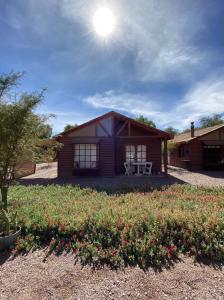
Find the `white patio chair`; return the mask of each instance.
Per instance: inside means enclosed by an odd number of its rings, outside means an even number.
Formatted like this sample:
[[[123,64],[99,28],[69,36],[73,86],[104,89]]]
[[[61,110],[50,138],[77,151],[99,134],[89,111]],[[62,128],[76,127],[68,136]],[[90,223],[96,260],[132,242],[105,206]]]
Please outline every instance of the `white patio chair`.
[[[129,175],[128,176],[133,174],[133,170],[132,165],[130,161],[126,162],[124,162],[125,171],[125,175]]]
[[[143,174],[146,175],[150,176],[152,172],[152,162],[146,162],[143,170]]]

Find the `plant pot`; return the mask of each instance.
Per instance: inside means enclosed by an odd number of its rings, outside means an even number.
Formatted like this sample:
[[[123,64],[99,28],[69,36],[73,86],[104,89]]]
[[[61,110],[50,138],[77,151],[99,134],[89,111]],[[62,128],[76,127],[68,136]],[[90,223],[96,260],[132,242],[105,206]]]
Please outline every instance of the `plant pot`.
[[[8,236],[0,237],[0,251],[3,250],[7,249],[12,245],[15,243],[21,232],[21,228],[19,228],[15,233],[11,234]]]

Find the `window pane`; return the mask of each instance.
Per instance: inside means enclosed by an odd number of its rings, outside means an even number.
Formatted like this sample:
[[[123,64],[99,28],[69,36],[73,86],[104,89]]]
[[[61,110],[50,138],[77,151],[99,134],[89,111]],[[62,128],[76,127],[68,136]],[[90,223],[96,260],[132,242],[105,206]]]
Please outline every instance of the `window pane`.
[[[141,158],[142,157],[142,153],[141,152],[137,152],[137,158]]]
[[[85,160],[86,162],[90,162],[91,160],[91,156],[87,156],[85,157],[86,159]]]
[[[79,155],[79,149],[76,148],[75,151],[75,155]]]
[[[96,156],[91,156],[91,162],[96,162]]]
[[[80,145],[80,149],[85,149],[85,144],[80,144],[79,147]]]
[[[91,149],[91,155],[96,155],[96,149]]]
[[[80,155],[85,155],[86,151],[85,153],[85,149],[81,149],[80,151]]]
[[[96,150],[96,146],[98,145],[94,144],[91,144],[91,149]]]
[[[79,164],[80,168],[85,168],[85,162],[80,162]]]
[[[90,149],[91,148],[91,144],[86,144],[86,149]]]
[[[86,160],[85,157],[86,156],[80,156],[80,161],[82,162]]]
[[[75,156],[74,160],[77,162],[79,162],[79,156]]]
[[[91,150],[89,149],[87,150],[86,151],[86,155],[90,155],[91,154]]]
[[[142,158],[146,158],[146,152],[142,152]]]
[[[96,168],[96,162],[91,162],[91,166],[89,167],[93,168]]]

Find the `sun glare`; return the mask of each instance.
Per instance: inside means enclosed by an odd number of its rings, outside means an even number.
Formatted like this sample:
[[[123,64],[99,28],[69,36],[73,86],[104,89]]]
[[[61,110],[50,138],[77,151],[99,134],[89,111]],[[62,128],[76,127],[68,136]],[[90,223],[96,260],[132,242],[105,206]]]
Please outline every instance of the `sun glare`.
[[[103,8],[99,8],[95,13],[93,17],[93,24],[95,32],[100,36],[105,38],[111,35],[113,32],[115,28],[115,24],[116,22],[115,17],[112,11],[109,9],[105,7],[101,7]]]

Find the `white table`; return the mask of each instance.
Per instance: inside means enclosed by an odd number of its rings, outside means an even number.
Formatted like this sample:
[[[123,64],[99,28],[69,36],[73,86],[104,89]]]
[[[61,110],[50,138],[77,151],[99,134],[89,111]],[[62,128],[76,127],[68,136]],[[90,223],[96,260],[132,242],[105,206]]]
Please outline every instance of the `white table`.
[[[140,172],[140,167],[143,167],[141,166],[145,167],[146,166],[146,162],[136,162],[132,163],[132,165],[137,166],[137,171],[136,176],[140,176],[144,174]]]

